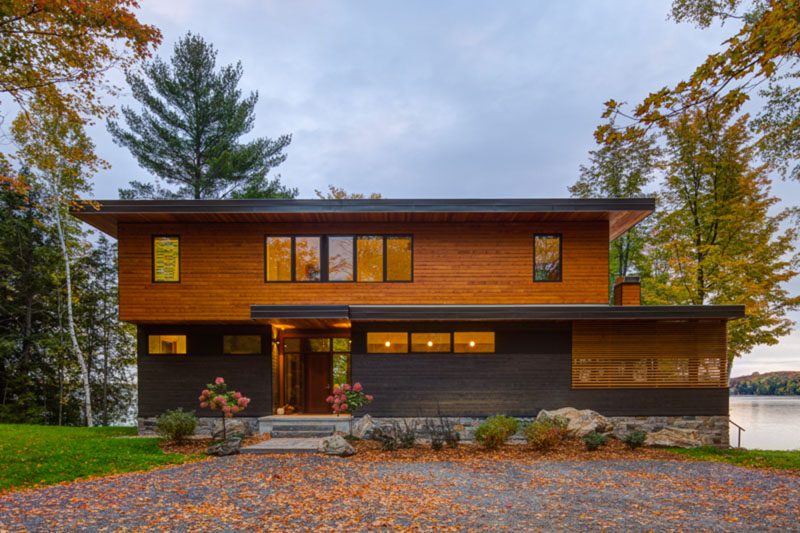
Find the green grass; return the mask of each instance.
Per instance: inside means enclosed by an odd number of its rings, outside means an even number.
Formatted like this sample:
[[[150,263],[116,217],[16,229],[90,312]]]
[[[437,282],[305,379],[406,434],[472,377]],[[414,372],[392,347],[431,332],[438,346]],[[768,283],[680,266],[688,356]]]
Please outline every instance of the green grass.
[[[751,450],[745,449],[721,449],[710,447],[689,449],[671,449],[672,452],[698,460],[722,462],[748,467],[759,468],[792,469],[800,470],[800,450],[790,451]]]
[[[151,469],[156,466],[186,462],[197,457],[174,454],[166,454],[158,447],[158,438],[117,438],[136,435],[136,427],[104,427],[88,428],[6,424],[0,424],[0,491],[42,485],[47,485],[84,477]]]

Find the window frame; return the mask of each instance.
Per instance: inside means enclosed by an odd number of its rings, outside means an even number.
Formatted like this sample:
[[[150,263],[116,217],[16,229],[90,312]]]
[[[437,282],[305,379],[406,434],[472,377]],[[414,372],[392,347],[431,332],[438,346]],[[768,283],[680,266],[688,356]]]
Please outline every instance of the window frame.
[[[558,283],[563,282],[563,233],[533,233],[532,250],[533,261],[532,266],[532,279],[534,283]],[[558,279],[536,280],[536,241],[537,237],[557,237],[559,242],[558,261]]]
[[[181,239],[179,234],[151,234],[151,284],[172,284],[181,283],[182,258],[181,253]],[[173,238],[178,240],[178,279],[173,281],[166,280],[162,281],[156,280],[156,274],[155,263],[156,253],[155,244],[157,238]]]
[[[408,341],[409,353],[420,354],[454,354],[454,331],[450,330],[446,331],[408,331],[409,340]],[[424,335],[443,334],[448,335],[448,350],[444,351],[435,350],[427,351],[418,351],[414,350],[413,337],[415,335]]]
[[[415,252],[414,235],[407,233],[393,234],[371,233],[335,233],[333,234],[264,234],[263,239],[263,253],[264,283],[334,283],[338,284],[355,283],[373,284],[380,283],[414,283],[414,260]],[[382,247],[382,279],[378,281],[358,281],[358,239],[364,237],[380,237]],[[320,238],[320,280],[298,280],[296,268],[296,240],[299,237],[303,238],[316,237]],[[352,244],[352,280],[329,280],[329,241],[331,237],[337,238],[350,237]],[[291,262],[290,271],[291,280],[268,280],[268,248],[267,243],[269,238],[290,238],[290,258]],[[405,239],[410,239],[410,263],[411,271],[409,280],[387,280],[388,266],[387,242],[388,238]]]
[[[146,356],[150,357],[151,356],[158,357],[163,356],[167,357],[180,356],[188,356],[190,351],[189,342],[189,335],[185,333],[150,333],[149,331],[146,335],[146,347],[147,345]],[[162,337],[164,336],[181,336],[185,338],[185,343],[186,351],[183,353],[156,353],[150,352],[150,337]]]
[[[402,331],[366,330],[364,338],[364,349],[366,354],[372,356],[393,356],[416,355],[442,355],[446,354],[458,356],[489,355],[493,355],[497,353],[497,330],[486,331],[486,330],[481,331],[454,329],[450,329],[446,331],[439,330],[433,331],[407,330]],[[406,333],[406,341],[407,351],[403,352],[373,352],[369,351],[368,335],[371,333],[391,333],[395,334]],[[493,333],[493,347],[491,351],[459,352],[455,351],[455,337],[456,333]],[[413,351],[412,336],[414,333],[419,334],[448,334],[450,339],[449,351]]]

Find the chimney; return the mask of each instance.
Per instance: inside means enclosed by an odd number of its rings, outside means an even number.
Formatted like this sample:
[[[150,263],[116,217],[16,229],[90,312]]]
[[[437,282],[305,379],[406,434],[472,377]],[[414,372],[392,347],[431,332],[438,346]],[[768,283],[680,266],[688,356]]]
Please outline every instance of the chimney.
[[[637,276],[626,276],[622,277],[617,277],[614,284],[613,301],[614,305],[631,306],[637,306],[641,304],[640,278]]]

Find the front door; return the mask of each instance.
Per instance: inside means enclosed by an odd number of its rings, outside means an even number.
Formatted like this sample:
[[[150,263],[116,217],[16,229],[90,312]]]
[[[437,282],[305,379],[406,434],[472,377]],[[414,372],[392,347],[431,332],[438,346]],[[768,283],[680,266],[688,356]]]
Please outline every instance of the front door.
[[[330,394],[332,387],[332,359],[330,353],[309,353],[304,354],[305,364],[305,410],[307,413],[316,414],[330,413],[331,409],[326,399]]]

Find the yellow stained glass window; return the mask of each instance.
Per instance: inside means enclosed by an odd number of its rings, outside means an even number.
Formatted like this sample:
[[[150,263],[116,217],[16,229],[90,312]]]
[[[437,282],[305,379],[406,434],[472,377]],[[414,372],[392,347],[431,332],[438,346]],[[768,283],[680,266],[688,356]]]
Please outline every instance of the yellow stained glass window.
[[[179,355],[186,354],[186,335],[148,335],[148,354],[175,354]]]
[[[267,281],[291,281],[291,237],[268,237],[266,245]]]
[[[450,333],[411,333],[411,352],[451,352],[450,339]]]
[[[153,282],[180,282],[180,266],[179,237],[175,236],[155,236],[153,240]]]
[[[411,281],[412,277],[412,241],[411,237],[386,237],[387,270],[386,277],[387,281]]]
[[[367,353],[408,353],[408,334],[405,332],[367,332]]]
[[[379,282],[383,281],[383,238],[380,236],[365,236],[357,238],[357,281],[362,282]]]
[[[454,332],[454,353],[493,353],[495,350],[495,336],[494,332]]]

